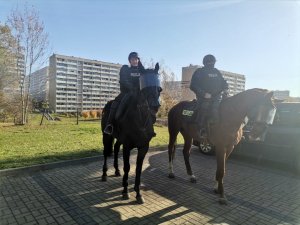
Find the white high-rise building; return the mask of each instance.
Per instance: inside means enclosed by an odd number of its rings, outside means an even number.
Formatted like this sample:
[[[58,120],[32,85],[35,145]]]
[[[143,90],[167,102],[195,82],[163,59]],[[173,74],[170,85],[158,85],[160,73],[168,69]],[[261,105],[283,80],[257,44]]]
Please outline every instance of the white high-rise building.
[[[23,80],[25,76],[25,68],[24,55],[21,54],[9,61],[7,69],[3,71],[1,71],[10,75],[2,82],[2,87],[0,87],[0,91],[4,93],[4,95],[9,96],[13,95],[18,94],[20,93],[20,89],[24,86],[23,81]]]
[[[44,101],[48,101],[49,89],[49,68],[48,66],[36,71],[30,75],[30,92],[31,98],[38,102]]]
[[[290,91],[288,90],[275,90],[273,91],[274,93],[274,98],[282,100],[285,100],[289,98],[290,96]]]
[[[245,75],[219,70],[227,82],[229,86],[229,95],[231,96],[241,92],[245,90]],[[195,71],[199,68],[201,68],[201,66],[197,65],[191,65],[186,67],[182,67],[182,100],[191,100],[195,98],[195,94],[189,89],[192,76]]]
[[[119,71],[122,65],[113,63],[104,62],[96,60],[86,59],[70,56],[54,54],[50,57],[49,70],[49,103],[50,109],[57,113],[62,112],[76,112],[77,110],[81,111],[95,109],[103,109],[108,100],[113,100],[119,93]]]

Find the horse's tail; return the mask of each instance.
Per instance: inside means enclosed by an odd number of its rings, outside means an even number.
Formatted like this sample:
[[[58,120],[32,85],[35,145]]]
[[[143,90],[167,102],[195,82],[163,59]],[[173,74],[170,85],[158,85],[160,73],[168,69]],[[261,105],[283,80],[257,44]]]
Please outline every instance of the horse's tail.
[[[169,141],[168,148],[169,158],[169,162],[170,162],[174,159],[175,155],[175,151],[176,147],[177,136],[179,132],[180,128],[178,125],[178,119],[180,118],[175,118],[181,115],[179,114],[178,113],[178,104],[171,108],[171,109],[168,114],[168,123]]]
[[[107,122],[111,106],[113,101],[108,101],[104,107],[102,111],[101,120],[101,128],[102,132],[103,132]]]
[[[102,112],[101,127],[103,139],[102,138],[104,149],[103,153],[105,156],[109,156],[112,155],[114,142],[114,138],[112,135],[108,135],[103,132],[104,129],[107,123],[108,118],[112,101],[109,101],[105,106]]]
[[[110,135],[103,133],[103,144],[104,148],[103,152],[104,156],[111,156],[113,152],[114,141],[114,137],[111,135]]]

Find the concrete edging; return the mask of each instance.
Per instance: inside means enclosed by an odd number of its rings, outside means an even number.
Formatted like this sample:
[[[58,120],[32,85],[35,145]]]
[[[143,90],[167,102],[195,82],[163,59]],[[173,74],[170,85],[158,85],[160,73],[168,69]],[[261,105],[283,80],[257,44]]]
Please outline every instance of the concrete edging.
[[[26,174],[30,174],[42,171],[58,168],[75,165],[84,164],[95,162],[100,160],[103,158],[103,154],[98,156],[86,157],[77,159],[69,160],[64,160],[56,162],[48,163],[44,164],[40,164],[24,167],[6,169],[0,170],[0,177],[7,176],[16,176]],[[149,148],[149,151],[161,151],[166,149],[168,145],[166,145],[162,146]],[[180,146],[182,145],[177,145]]]

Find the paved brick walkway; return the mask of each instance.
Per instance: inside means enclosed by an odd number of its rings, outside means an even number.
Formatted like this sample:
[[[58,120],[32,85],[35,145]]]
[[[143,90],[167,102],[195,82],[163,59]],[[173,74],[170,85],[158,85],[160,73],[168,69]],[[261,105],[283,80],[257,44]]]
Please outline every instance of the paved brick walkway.
[[[216,165],[214,156],[204,156],[195,149],[192,154],[192,166],[198,179],[196,184],[190,183],[186,175],[185,168],[181,151],[177,150],[175,165],[175,180],[167,179],[167,152],[149,152],[144,165],[142,192],[146,201],[144,205],[135,205],[135,196],[133,192],[134,172],[135,167],[132,162],[130,181],[131,200],[121,200],[121,184],[122,178],[110,176],[107,182],[101,182],[101,172],[102,162],[88,164],[80,166],[71,166],[25,176],[9,177],[0,177],[0,224],[20,224],[24,225],[35,224],[122,224],[209,224],[245,224],[249,225],[258,224],[266,225],[270,224],[300,224],[300,179],[291,175],[262,168],[257,168],[250,165],[234,161],[228,163],[225,187],[229,204],[225,206],[218,203],[216,195],[212,192],[213,180]],[[134,154],[131,159],[134,163],[136,158]],[[109,174],[113,175],[113,170],[109,170]]]

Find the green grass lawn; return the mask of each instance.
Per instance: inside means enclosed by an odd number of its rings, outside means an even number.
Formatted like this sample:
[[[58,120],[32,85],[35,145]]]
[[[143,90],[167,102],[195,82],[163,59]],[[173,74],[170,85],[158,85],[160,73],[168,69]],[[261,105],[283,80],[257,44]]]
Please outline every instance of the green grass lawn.
[[[15,126],[11,124],[6,124],[0,123],[0,169],[11,168],[46,163],[62,160],[79,158],[91,156],[100,155],[103,149],[100,125],[100,121],[85,122],[81,122],[76,126],[76,118],[62,118],[62,121],[58,122],[52,122],[45,120],[43,125],[41,127],[39,124],[41,116],[37,114],[32,114],[30,120],[30,124],[23,126]],[[152,139],[150,144],[153,148],[155,146],[168,145],[168,134],[167,127],[163,127],[155,126],[156,137]],[[182,136],[178,136],[178,143],[183,143]]]

